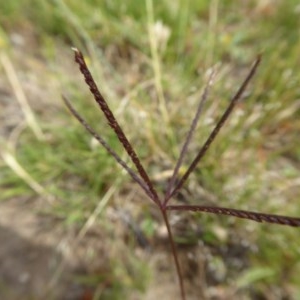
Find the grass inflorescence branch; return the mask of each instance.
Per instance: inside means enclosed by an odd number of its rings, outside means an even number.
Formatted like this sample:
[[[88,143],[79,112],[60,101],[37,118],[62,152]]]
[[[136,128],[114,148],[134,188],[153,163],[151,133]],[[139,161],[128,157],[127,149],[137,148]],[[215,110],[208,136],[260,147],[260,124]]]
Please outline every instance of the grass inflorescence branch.
[[[248,74],[244,81],[236,93],[232,98],[227,108],[206,141],[202,147],[184,175],[182,177],[174,189],[168,197],[167,201],[177,193],[181,188],[190,175],[194,170],[200,161],[204,156],[212,143],[216,137],[231,113],[238,102],[250,81],[253,77],[259,65],[261,60],[261,56],[258,56]]]
[[[270,214],[261,213],[244,210],[239,210],[230,208],[220,207],[201,206],[193,205],[170,205],[166,207],[169,210],[190,211],[197,212],[203,212],[215,214],[231,216],[250,220],[258,222],[272,223],[281,225],[285,225],[295,227],[300,227],[300,218],[297,218],[285,216]]]
[[[73,48],[75,55],[75,60],[79,66],[80,70],[84,77],[86,82],[89,87],[91,92],[93,95],[95,100],[99,105],[106,118],[108,123],[115,132],[119,140],[128,154],[140,175],[145,182],[151,194],[151,198],[155,203],[159,204],[158,196],[156,191],[149,177],[141,163],[136,153],[113,114],[104,98],[100,92],[86,64],[83,56],[81,52],[77,48]]]

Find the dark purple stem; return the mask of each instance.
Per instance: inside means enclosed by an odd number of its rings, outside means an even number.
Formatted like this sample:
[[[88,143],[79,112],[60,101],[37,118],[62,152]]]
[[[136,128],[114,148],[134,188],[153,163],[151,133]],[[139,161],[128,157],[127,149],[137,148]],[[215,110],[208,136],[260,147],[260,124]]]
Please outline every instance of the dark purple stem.
[[[161,214],[162,212],[163,217],[168,233],[168,238],[170,243],[171,249],[175,264],[176,268],[176,270],[179,282],[181,295],[181,299],[184,300],[186,299],[185,295],[185,291],[184,287],[182,274],[178,258],[177,250],[175,245],[173,237],[166,210],[161,209]]]

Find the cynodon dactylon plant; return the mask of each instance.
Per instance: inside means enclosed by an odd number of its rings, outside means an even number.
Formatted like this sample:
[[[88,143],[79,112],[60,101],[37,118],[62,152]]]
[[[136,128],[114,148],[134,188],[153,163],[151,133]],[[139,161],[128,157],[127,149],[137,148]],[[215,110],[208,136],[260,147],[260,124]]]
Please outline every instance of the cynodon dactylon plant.
[[[75,60],[78,65],[86,83],[108,122],[109,126],[113,129],[116,135],[135,166],[137,171],[132,170],[128,165],[105,141],[81,116],[75,109],[67,98],[63,96],[63,100],[70,111],[85,128],[128,173],[131,177],[144,191],[149,198],[157,207],[161,214],[168,232],[168,238],[173,256],[179,283],[181,299],[186,299],[186,296],[181,269],[178,258],[177,250],[174,241],[169,219],[169,214],[173,211],[184,211],[203,212],[230,216],[247,219],[258,222],[272,223],[289,226],[300,227],[300,218],[269,214],[229,208],[212,206],[190,205],[170,205],[171,200],[179,191],[189,176],[195,169],[200,161],[203,157],[218,134],[220,130],[238,102],[250,81],[254,76],[261,60],[260,56],[257,57],[250,69],[248,74],[233,97],[232,97],[228,106],[194,159],[184,174],[180,178],[179,171],[184,157],[187,153],[187,149],[190,142],[201,112],[204,103],[207,97],[210,81],[209,80],[204,90],[194,117],[173,172],[164,196],[160,197],[132,145],[125,134],[98,88],[85,62],[83,55],[78,49],[74,48]]]

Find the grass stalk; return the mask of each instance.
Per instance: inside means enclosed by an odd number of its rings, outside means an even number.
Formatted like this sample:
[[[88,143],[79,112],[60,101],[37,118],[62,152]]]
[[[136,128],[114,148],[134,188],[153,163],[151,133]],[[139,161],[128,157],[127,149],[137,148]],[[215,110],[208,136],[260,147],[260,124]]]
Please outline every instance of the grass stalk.
[[[90,134],[96,138],[107,151],[131,176],[141,187],[155,204],[162,215],[168,233],[168,237],[179,283],[180,293],[182,300],[186,300],[186,292],[184,286],[182,270],[179,263],[178,254],[169,221],[168,212],[176,210],[182,212],[186,211],[203,212],[220,215],[224,215],[247,219],[251,221],[272,223],[296,227],[300,227],[300,218],[296,218],[248,211],[221,207],[217,207],[193,205],[168,205],[168,201],[180,190],[191,173],[205,154],[223,126],[226,121],[251,80],[255,74],[262,57],[258,56],[245,79],[231,100],[227,108],[192,162],[187,171],[180,180],[171,193],[172,182],[163,198],[159,198],[156,190],[150,178],[141,163],[136,153],[110,109],[106,101],[99,90],[91,74],[86,65],[82,54],[78,49],[74,49],[75,53],[75,60],[78,64],[81,72],[94,97],[95,100],[99,105],[110,126],[114,131],[136,168],[139,175],[129,168],[129,166],[123,161],[118,156],[86,122],[72,106],[68,100],[64,98],[65,103],[70,111]],[[183,158],[187,151],[187,148],[197,124],[203,104],[207,96],[207,91],[211,78],[210,79],[201,98],[194,118],[191,123],[188,133],[173,173],[173,181],[176,176]]]
[[[163,91],[162,83],[161,66],[160,59],[158,51],[158,46],[156,36],[154,30],[155,23],[154,21],[153,0],[146,0],[147,11],[148,21],[148,33],[153,66],[155,83],[155,87],[157,92],[159,107],[161,114],[166,125],[170,124],[169,123],[169,117],[165,99]],[[166,127],[169,128],[169,126]]]
[[[21,84],[15,71],[13,64],[10,59],[5,53],[1,53],[0,58],[1,62],[3,66],[8,79],[13,89],[15,95],[20,105],[22,111],[25,117],[27,124],[29,127],[33,132],[38,140],[42,140],[46,139],[40,127],[28,102],[28,101]]]
[[[181,268],[179,262],[178,256],[177,249],[175,245],[172,232],[169,221],[166,209],[161,209],[161,211],[168,234],[168,238],[170,245],[177,273],[180,289],[181,296],[182,300],[184,300],[186,299],[182,273]]]

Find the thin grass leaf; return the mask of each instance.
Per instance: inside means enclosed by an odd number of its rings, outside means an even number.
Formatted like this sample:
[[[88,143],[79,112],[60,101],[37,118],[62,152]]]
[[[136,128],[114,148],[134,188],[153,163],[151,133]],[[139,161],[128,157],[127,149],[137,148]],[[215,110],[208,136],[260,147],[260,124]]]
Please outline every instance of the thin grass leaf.
[[[256,70],[259,65],[261,60],[261,56],[258,56],[250,70],[246,78],[232,99],[229,105],[219,121],[213,130],[204,144],[195,158],[186,172],[182,177],[172,192],[167,199],[167,201],[177,193],[181,188],[190,175],[194,170],[199,162],[203,157],[206,153],[210,146],[228,118],[238,101],[241,97],[247,86],[255,74]]]
[[[261,213],[243,210],[240,210],[222,207],[199,206],[195,205],[171,205],[166,207],[168,211],[169,210],[188,211],[199,212],[203,212],[215,214],[231,216],[250,220],[258,222],[272,223],[274,224],[285,225],[295,227],[300,227],[300,218],[291,217],[279,215]]]

